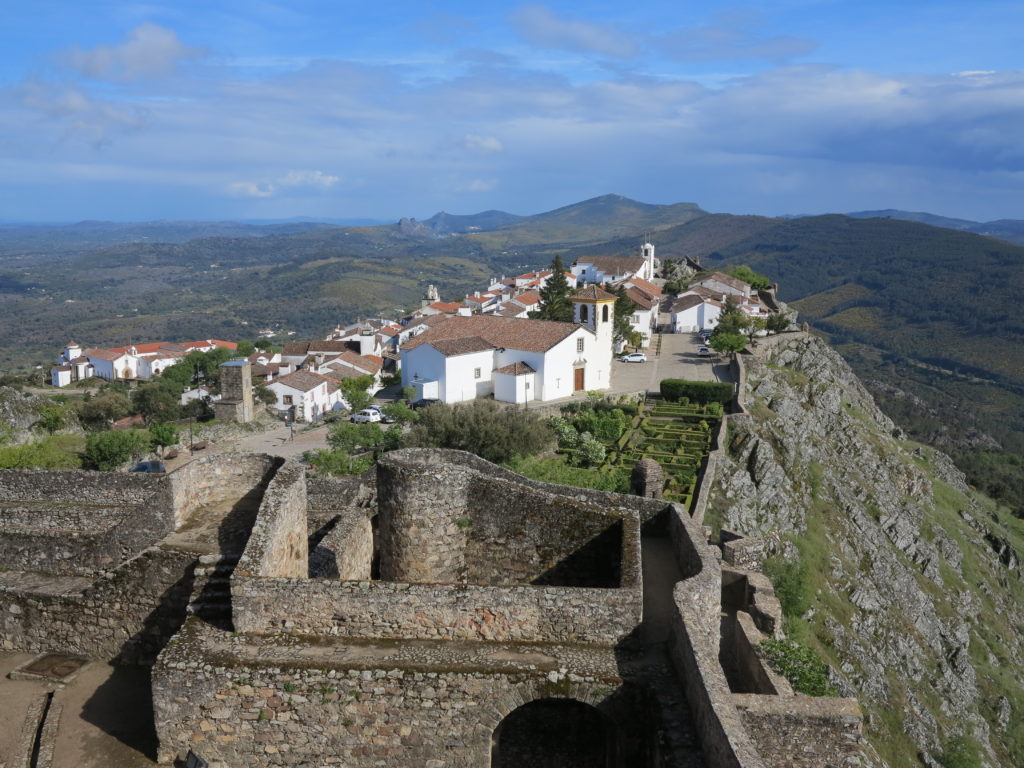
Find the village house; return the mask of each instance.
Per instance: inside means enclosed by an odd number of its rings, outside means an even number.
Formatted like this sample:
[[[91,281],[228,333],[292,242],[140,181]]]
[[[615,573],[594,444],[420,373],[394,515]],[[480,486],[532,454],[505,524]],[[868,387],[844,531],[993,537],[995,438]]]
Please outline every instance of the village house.
[[[68,343],[59,357],[56,366],[51,369],[51,384],[56,387],[66,386],[76,381],[93,376],[109,380],[128,379],[149,380],[194,351],[205,352],[220,348],[236,351],[237,343],[216,339],[208,339],[187,342],[155,342],[123,346],[108,349],[98,348],[84,349],[74,341]]]
[[[576,322],[572,323],[481,315],[449,318],[405,343],[401,349],[402,386],[416,386],[419,397],[434,398],[451,403],[492,395],[495,399],[507,402],[547,401],[570,396],[576,391],[608,389],[611,382],[612,335],[614,297],[596,286],[590,286],[572,297]]]
[[[348,407],[341,394],[337,382],[327,376],[305,370],[299,370],[273,380],[266,387],[274,393],[277,399],[273,407],[281,417],[296,422],[311,422],[334,409],[339,403],[343,409]]]
[[[594,256],[577,258],[570,270],[576,278],[592,284],[614,283],[634,277],[648,281],[654,278],[657,264],[654,255],[654,246],[650,243],[644,243],[636,254],[624,257],[608,256]]]

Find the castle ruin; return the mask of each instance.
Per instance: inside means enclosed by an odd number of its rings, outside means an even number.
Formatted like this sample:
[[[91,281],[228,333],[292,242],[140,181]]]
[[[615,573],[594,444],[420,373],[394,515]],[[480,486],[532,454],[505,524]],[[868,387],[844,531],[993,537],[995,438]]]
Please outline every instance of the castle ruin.
[[[101,473],[0,470],[0,648],[152,666],[152,695],[161,764],[181,764],[189,752],[215,766],[538,766],[727,766],[857,766],[861,724],[855,700],[797,696],[752,650],[760,636],[778,632],[779,610],[769,582],[757,572],[757,543],[741,539],[709,546],[700,519],[665,501],[539,483],[458,451],[407,449],[383,455],[374,474],[358,478],[312,478],[296,463],[252,453],[203,457],[164,477]]]

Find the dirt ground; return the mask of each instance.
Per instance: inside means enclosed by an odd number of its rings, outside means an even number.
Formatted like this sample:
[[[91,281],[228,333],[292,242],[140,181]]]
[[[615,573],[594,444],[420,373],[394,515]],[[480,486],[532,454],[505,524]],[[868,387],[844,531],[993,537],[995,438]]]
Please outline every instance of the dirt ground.
[[[60,711],[60,720],[53,752],[53,768],[139,768],[155,766],[157,740],[154,728],[148,669],[135,667],[114,667],[102,662],[89,662],[67,686],[60,687],[40,681],[12,680],[6,677],[11,670],[34,657],[29,653],[0,653],[0,734],[0,767],[9,759],[16,759],[27,712],[32,704],[51,690],[55,691],[49,717]],[[11,762],[7,768],[23,768]]]

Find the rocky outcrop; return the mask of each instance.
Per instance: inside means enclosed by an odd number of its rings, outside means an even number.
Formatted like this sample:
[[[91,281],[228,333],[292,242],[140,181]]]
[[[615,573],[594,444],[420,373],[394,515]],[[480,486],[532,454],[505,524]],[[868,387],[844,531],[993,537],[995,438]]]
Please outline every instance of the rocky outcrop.
[[[764,539],[776,563],[802,561],[806,570],[791,569],[790,593],[804,598],[806,611],[790,625],[833,665],[837,684],[844,692],[857,696],[870,713],[866,736],[878,750],[877,765],[914,766],[938,756],[951,738],[968,735],[980,744],[981,757],[991,765],[1024,765],[1024,755],[1009,751],[1021,743],[1013,701],[1024,701],[1024,687],[1000,665],[1019,669],[1024,662],[1016,611],[1023,592],[1020,576],[1021,528],[989,502],[973,496],[962,475],[945,455],[906,441],[841,358],[813,336],[777,344],[745,359],[746,379],[742,396],[746,413],[728,418],[727,455],[719,467],[712,505],[725,511],[724,527]]]
[[[38,408],[45,403],[44,399],[35,395],[24,393],[7,386],[0,386],[0,444],[29,442],[32,438],[31,428],[39,419]]]

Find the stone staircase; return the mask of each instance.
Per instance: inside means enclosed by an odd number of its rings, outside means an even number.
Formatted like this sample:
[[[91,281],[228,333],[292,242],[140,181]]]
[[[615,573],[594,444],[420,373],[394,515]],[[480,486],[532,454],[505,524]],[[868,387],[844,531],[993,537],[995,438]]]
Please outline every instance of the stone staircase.
[[[239,555],[210,554],[201,556],[194,570],[194,583],[193,592],[187,610],[187,615],[194,615],[212,626],[225,631],[233,631],[230,585],[230,577],[239,560]]]

